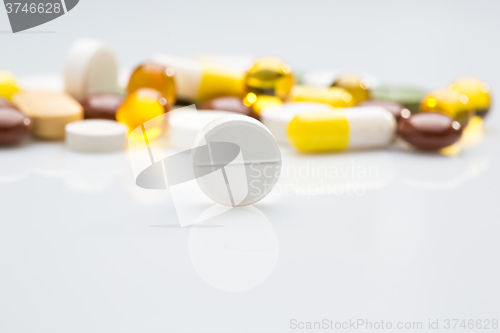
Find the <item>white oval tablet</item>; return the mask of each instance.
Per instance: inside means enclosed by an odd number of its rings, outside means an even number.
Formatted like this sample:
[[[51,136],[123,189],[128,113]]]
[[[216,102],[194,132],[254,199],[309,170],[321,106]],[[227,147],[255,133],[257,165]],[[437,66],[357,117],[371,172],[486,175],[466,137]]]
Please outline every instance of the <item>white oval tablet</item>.
[[[329,111],[334,109],[329,105],[321,103],[307,102],[291,102],[289,103],[285,103],[281,105],[276,105],[263,109],[260,118],[262,122],[270,131],[279,143],[288,144],[287,131],[288,125],[297,114],[308,112]]]
[[[193,155],[193,167],[195,174],[204,174],[208,176],[196,177],[198,184],[205,194],[217,203],[233,207],[250,205],[262,200],[272,189],[279,178],[282,163],[280,150],[276,141],[269,130],[260,122],[250,117],[241,115],[228,115],[214,120],[204,127],[196,141],[197,146],[219,142],[232,143],[239,147],[239,156],[229,163],[224,163],[222,169],[217,159],[224,159],[227,155],[225,151],[215,151],[211,149],[210,157],[204,154],[198,154],[198,149]],[[207,171],[215,169],[221,169],[211,173]]]
[[[184,150],[192,148],[195,139],[203,127],[217,118],[233,114],[233,113],[225,111],[207,110],[201,110],[197,111],[188,109],[189,110],[183,110],[179,109],[167,113],[170,133],[170,141],[173,148]]]
[[[107,45],[101,41],[89,39],[80,39],[73,44],[67,56],[64,73],[65,91],[80,101],[91,94],[100,93],[114,93],[118,92],[118,61],[112,49]]]
[[[96,153],[101,152],[109,152],[123,150],[126,145],[126,139],[128,128],[124,125],[115,121],[109,120],[91,119],[68,123],[65,128],[66,132],[66,144],[70,149],[86,152]]]

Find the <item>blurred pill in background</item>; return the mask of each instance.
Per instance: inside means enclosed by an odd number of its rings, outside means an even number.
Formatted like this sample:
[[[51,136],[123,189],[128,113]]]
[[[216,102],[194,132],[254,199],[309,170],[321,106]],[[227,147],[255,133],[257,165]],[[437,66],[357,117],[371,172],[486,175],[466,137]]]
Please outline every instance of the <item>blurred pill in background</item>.
[[[220,97],[208,101],[200,105],[200,110],[216,110],[232,112],[253,117],[258,119],[258,115],[254,113],[252,109],[248,106],[244,104],[242,99],[237,97]]]
[[[168,106],[173,106],[176,101],[176,93],[174,76],[175,76],[174,68],[156,63],[144,63],[135,68],[130,77],[127,86],[127,92],[130,94],[141,88],[148,88],[153,89],[161,93],[164,98],[166,98]]]
[[[370,89],[371,88],[369,80],[360,75],[356,74],[342,74],[333,82],[332,87],[338,87],[343,88],[348,91],[356,102],[357,103],[367,100],[371,98],[371,94]]]
[[[490,89],[488,84],[476,78],[470,77],[463,77],[454,81],[449,87],[451,90],[456,91],[468,97],[469,106],[474,110],[475,114],[483,118],[487,115],[491,107],[491,102]]]
[[[212,64],[189,58],[170,55],[155,55],[149,61],[173,68],[175,74],[175,83],[177,100],[188,103],[209,101],[214,98],[228,96],[238,97],[242,98],[244,93],[244,86],[243,82],[244,76],[244,71],[226,67],[219,64]]]
[[[91,39],[80,39],[73,43],[67,55],[64,72],[65,91],[78,101],[84,100],[87,96],[99,93],[119,93],[118,80],[118,61],[116,56],[111,47],[102,41]]]
[[[299,114],[293,118],[288,127],[287,133],[290,144],[298,150],[304,152],[329,152],[340,151],[348,149],[368,149],[383,148],[392,143],[395,137],[396,129],[396,121],[393,115],[388,111],[380,107],[356,107],[352,108],[338,109],[331,112],[319,112],[303,113]]]
[[[252,111],[260,117],[263,109],[274,106],[278,106],[283,104],[283,100],[275,96],[263,95],[256,96],[252,92],[245,97],[246,98],[242,101],[246,104],[251,105]]]
[[[115,121],[99,119],[88,119],[70,123],[65,126],[66,138],[66,146],[71,149],[77,151],[91,153],[99,153],[119,151],[125,149],[128,130],[127,126]]]
[[[15,94],[12,101],[17,108],[31,118],[34,123],[33,134],[40,139],[56,140],[64,138],[65,132],[64,128],[67,123],[83,119],[83,108],[77,101],[67,94],[63,93],[35,91],[27,91]]]
[[[372,95],[372,99],[377,100],[386,100],[395,102],[403,105],[407,108],[413,113],[419,112],[421,102],[428,93],[429,91],[425,89],[418,87],[409,85],[387,84],[383,84],[385,85],[376,86],[371,90]]]
[[[311,102],[322,103],[327,104],[334,107],[351,107],[357,104],[353,97],[348,91],[343,88],[337,87],[326,88],[298,85],[293,88],[289,100],[295,102]]]
[[[287,63],[280,59],[275,57],[263,57],[256,60],[245,75],[244,84],[245,84],[246,94],[255,94],[257,97],[261,95],[274,96],[282,100],[286,99],[290,93],[295,82],[291,68]]]
[[[0,97],[0,108],[5,107],[11,107],[12,105],[8,100],[2,97]]]
[[[0,107],[0,145],[12,145],[20,143],[28,137],[32,128],[32,123],[31,119],[20,111],[11,106],[12,107],[7,106],[3,107]]]
[[[405,106],[399,103],[393,101],[383,100],[366,100],[356,105],[359,106],[377,106],[382,107],[390,112],[391,112],[398,122],[400,121],[403,113],[403,111],[408,110]]]
[[[140,88],[126,97],[116,114],[116,119],[127,126],[130,132],[149,121],[149,127],[146,133],[149,140],[154,140],[162,134],[165,128],[165,120],[163,117],[159,117],[170,110],[165,97],[157,91],[149,88]]]
[[[14,94],[18,92],[20,89],[18,86],[17,81],[15,77],[12,73],[5,71],[0,71],[0,97],[2,97],[8,100],[10,100]]]
[[[302,113],[310,112],[329,111],[335,110],[329,105],[321,103],[307,102],[290,102],[279,105],[271,106],[262,110],[261,116],[260,118],[262,122],[271,132],[279,144],[288,144],[287,131],[288,125],[295,116]]]
[[[398,134],[408,143],[417,148],[425,150],[438,150],[452,145],[458,141],[462,134],[463,128],[458,121],[447,115],[441,113],[433,112],[420,113],[412,115],[408,112],[405,112],[398,126]]]
[[[85,119],[103,119],[116,120],[116,113],[118,109],[122,103],[124,98],[120,95],[107,93],[103,93],[99,94],[95,94],[87,96],[81,103],[83,107],[84,111],[84,115]]]
[[[467,125],[474,112],[469,103],[469,98],[460,92],[449,89],[439,89],[428,94],[422,101],[420,108],[420,112],[438,112],[449,116],[459,122],[462,127],[468,126]]]

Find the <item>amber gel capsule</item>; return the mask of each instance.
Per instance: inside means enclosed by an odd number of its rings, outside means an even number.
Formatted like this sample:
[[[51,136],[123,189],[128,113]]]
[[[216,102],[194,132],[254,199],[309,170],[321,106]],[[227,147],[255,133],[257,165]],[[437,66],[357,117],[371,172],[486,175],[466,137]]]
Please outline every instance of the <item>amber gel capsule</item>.
[[[490,90],[489,85],[476,78],[470,77],[464,77],[458,79],[451,84],[449,88],[462,94],[466,95],[468,98],[470,107],[475,110],[475,114],[483,118],[487,115],[491,107],[491,103]]]
[[[427,150],[437,150],[451,145],[457,142],[461,137],[463,129],[459,122],[444,114],[436,112],[420,113],[412,115],[408,112],[403,114],[403,116],[399,124],[398,133],[406,142],[417,148]]]
[[[344,74],[339,77],[332,85],[332,87],[338,87],[346,89],[353,97],[357,103],[370,99],[371,95],[370,89],[370,85],[367,79],[359,75],[353,74]]]
[[[472,115],[473,111],[469,103],[469,99],[466,95],[450,89],[440,89],[429,94],[424,98],[421,104],[420,109],[421,112],[438,112],[449,116],[456,120],[463,126],[467,126],[468,122]]]
[[[158,117],[170,110],[165,99],[162,94],[155,90],[147,88],[141,88],[129,95],[117,111],[116,117],[118,121],[128,126],[130,132],[147,122],[153,119],[154,124],[149,124],[147,131],[148,140],[153,140],[162,134],[165,127],[164,117]]]
[[[156,63],[147,63],[138,66],[130,76],[127,88],[128,95],[141,88],[148,88],[156,90],[161,93],[166,100],[168,105],[173,106],[176,101],[176,93],[174,77],[175,73],[173,68],[171,67]]]
[[[246,74],[244,81],[247,94],[253,94],[257,96],[262,95],[275,96],[282,100],[287,98],[294,84],[294,77],[290,66],[279,58],[271,57],[264,57],[257,60],[251,67]]]

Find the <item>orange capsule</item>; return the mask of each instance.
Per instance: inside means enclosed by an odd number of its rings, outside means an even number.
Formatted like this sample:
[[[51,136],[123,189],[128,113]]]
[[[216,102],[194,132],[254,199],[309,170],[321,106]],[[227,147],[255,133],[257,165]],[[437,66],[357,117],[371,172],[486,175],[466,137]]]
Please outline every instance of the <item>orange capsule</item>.
[[[116,120],[128,126],[130,132],[147,122],[146,132],[149,140],[153,140],[162,134],[165,127],[165,117],[159,117],[170,110],[165,97],[157,91],[149,88],[141,88],[130,94],[125,100],[116,113]]]
[[[150,88],[159,92],[166,99],[168,106],[172,106],[176,103],[175,73],[173,68],[155,63],[146,63],[141,65],[140,65],[134,70],[129,79],[127,90],[128,94],[130,94],[141,88]]]

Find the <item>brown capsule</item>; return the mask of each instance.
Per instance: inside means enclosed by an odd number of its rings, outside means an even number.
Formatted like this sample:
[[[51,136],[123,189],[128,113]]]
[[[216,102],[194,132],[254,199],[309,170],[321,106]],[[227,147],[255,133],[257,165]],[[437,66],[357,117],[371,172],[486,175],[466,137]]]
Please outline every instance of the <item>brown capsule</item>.
[[[0,108],[8,107],[12,107],[12,104],[7,100],[1,97],[0,98]]]
[[[233,112],[252,117],[258,119],[258,115],[254,113],[250,107],[246,106],[240,98],[236,97],[219,97],[203,103],[200,107],[201,110],[216,110]]]
[[[123,101],[123,97],[115,94],[104,93],[102,94],[97,94],[91,95],[81,102],[84,109],[84,115],[86,119],[103,119],[116,120],[116,113]]]
[[[19,143],[29,136],[30,131],[32,127],[32,122],[30,118],[20,111],[12,107],[2,107],[0,110],[0,145],[10,145]]]
[[[398,122],[399,123],[402,118],[403,113],[407,110],[409,111],[405,106],[396,102],[391,101],[387,100],[367,100],[358,104],[357,106],[379,106],[384,108],[390,112],[391,112]]]
[[[435,112],[430,112],[426,113],[420,113],[412,115],[405,113],[399,123],[398,130],[398,134],[406,141],[417,148],[428,150],[437,150],[451,145],[455,143],[460,139],[463,129],[459,122],[444,114]]]

